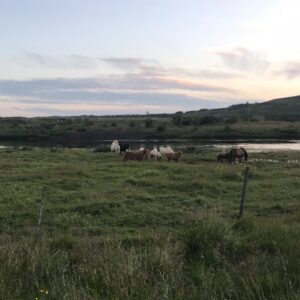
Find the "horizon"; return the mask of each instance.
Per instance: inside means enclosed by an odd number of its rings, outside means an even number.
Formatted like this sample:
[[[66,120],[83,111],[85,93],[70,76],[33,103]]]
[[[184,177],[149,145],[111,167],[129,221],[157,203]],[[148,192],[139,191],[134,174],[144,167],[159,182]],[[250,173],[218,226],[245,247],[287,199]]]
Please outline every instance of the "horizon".
[[[189,0],[184,3],[178,0],[158,1],[115,1],[111,3],[93,0],[84,3],[78,0],[44,1],[30,0],[22,3],[15,0],[7,2],[0,0],[0,10],[2,38],[0,81],[0,117],[88,116],[155,114],[226,107],[233,104],[263,102],[273,99],[299,95],[300,71],[300,42],[296,39],[300,21],[297,15],[300,5],[296,0],[269,0],[262,3],[257,0],[251,2],[231,0],[227,2],[216,0],[210,2]]]

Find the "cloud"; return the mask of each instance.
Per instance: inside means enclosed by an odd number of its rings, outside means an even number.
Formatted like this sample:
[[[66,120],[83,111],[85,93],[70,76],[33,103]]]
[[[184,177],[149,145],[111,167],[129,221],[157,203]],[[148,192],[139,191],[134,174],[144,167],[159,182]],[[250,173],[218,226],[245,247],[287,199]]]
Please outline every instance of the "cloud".
[[[274,75],[284,76],[288,79],[294,79],[300,77],[300,62],[291,62],[293,61],[284,63],[284,65],[280,70],[273,72],[276,74]]]
[[[198,86],[190,83],[173,79],[163,80],[159,78],[138,81],[135,77],[126,76],[118,79],[114,82],[108,78],[72,79],[60,78],[56,79],[19,81],[5,80],[0,80],[0,97],[1,107],[5,107],[4,102],[17,114],[17,110],[21,110],[25,113],[30,110],[31,115],[57,114],[83,114],[122,113],[143,113],[147,110],[153,112],[173,112],[179,110],[193,110],[203,108],[212,108],[223,107],[223,103],[196,96],[190,96],[177,89],[192,89],[208,91],[220,90],[216,87],[201,85]],[[77,112],[71,108],[76,107]]]
[[[177,93],[171,93],[167,94],[163,93],[145,92],[121,92],[101,91],[97,92],[87,91],[58,91],[52,92],[45,92],[41,91],[17,97],[1,97],[2,101],[26,103],[36,104],[41,103],[46,103],[51,104],[55,103],[66,104],[89,104],[93,103],[104,104],[127,104],[160,105],[162,106],[167,105],[196,106],[208,108],[219,107],[221,103],[214,101],[208,100]]]
[[[73,55],[57,56],[40,54],[33,52],[24,52],[22,57],[18,61],[23,65],[27,66],[31,64],[37,64],[37,65],[49,68],[60,69],[72,68],[79,69],[86,69],[95,68],[99,66],[99,62],[97,58],[84,56],[80,55]]]
[[[47,69],[53,69],[58,71],[64,71],[76,69],[79,73],[80,70],[96,70],[101,71],[105,65],[110,67],[111,71],[116,70],[132,74],[142,77],[142,76],[147,77],[151,76],[156,77],[182,77],[210,79],[222,79],[241,78],[243,75],[237,72],[231,72],[214,68],[210,69],[194,69],[172,66],[165,66],[155,59],[148,59],[133,57],[113,57],[109,58],[97,57],[90,57],[79,55],[68,55],[60,56],[39,54],[34,52],[24,52],[22,56],[17,59],[18,63],[26,67],[27,68],[38,67],[39,71],[43,67]]]
[[[108,64],[115,68],[122,70],[128,70],[137,69],[145,67],[160,67],[160,62],[156,60],[152,59],[132,58],[99,58],[99,60]]]
[[[203,92],[224,93],[235,94],[235,91],[229,88],[201,83],[191,81],[165,77],[142,76],[135,74],[126,74],[120,75],[102,76],[98,78],[69,79],[65,78],[28,80],[19,81],[13,80],[0,80],[0,95],[24,96],[45,97],[53,97],[53,95],[72,94],[81,93],[82,96],[88,97],[88,95],[93,95],[97,92],[109,90],[115,92],[133,91],[162,92],[168,93],[173,90],[181,90],[183,93],[189,91]]]
[[[3,103],[9,104],[11,109],[23,111],[30,110],[32,114],[40,113],[42,114],[59,112],[73,114],[72,105],[78,109],[78,114],[94,110],[90,107],[97,107],[97,112],[101,115],[101,108],[105,112],[114,110],[121,113],[123,107],[126,112],[142,111],[147,106],[149,111],[159,112],[160,107],[161,111],[192,110],[203,108],[216,108],[222,106],[222,102],[218,102],[214,99],[231,99],[236,99],[238,93],[227,84],[215,84],[211,79],[221,78],[226,79],[241,76],[238,72],[223,71],[215,68],[211,70],[192,69],[170,66],[163,66],[158,60],[130,57],[106,58],[75,55],[56,56],[52,55],[43,55],[27,51],[23,56],[23,63],[31,66],[35,65],[39,70],[43,67],[55,69],[54,74],[66,74],[58,69],[70,69],[71,74],[86,74],[81,78],[68,78],[68,75],[64,75],[60,78],[33,79],[23,80],[0,80],[0,95],[1,107],[5,107]],[[91,74],[90,69],[100,65],[105,68],[110,67],[110,74],[87,77],[86,73]],[[88,69],[83,72],[72,69]],[[14,108],[10,105],[14,103]]]
[[[264,70],[268,68],[270,64],[262,55],[262,54],[257,51],[251,51],[245,48],[238,47],[229,50],[217,51],[215,52],[222,60],[225,65],[229,67],[237,70],[246,71],[260,71]]]

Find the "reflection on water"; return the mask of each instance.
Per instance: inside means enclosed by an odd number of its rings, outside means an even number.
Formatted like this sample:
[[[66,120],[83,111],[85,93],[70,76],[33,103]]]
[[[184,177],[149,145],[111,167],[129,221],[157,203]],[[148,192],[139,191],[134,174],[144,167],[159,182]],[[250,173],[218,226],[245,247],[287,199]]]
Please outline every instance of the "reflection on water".
[[[287,151],[289,150],[300,151],[300,142],[296,142],[294,143],[243,143],[232,145],[234,144],[217,144],[213,145],[214,148],[223,149],[221,150],[226,151],[234,147],[244,147],[249,152],[259,152],[280,151]]]
[[[267,143],[263,141],[249,142],[229,141],[213,141],[197,140],[193,141],[189,140],[178,140],[166,141],[151,140],[153,141],[145,140],[131,140],[127,141],[130,145],[130,149],[137,149],[141,147],[151,148],[163,146],[163,147],[170,146],[176,149],[178,148],[183,149],[190,147],[201,149],[217,149],[221,152],[225,152],[235,147],[244,147],[249,152],[259,152],[282,151],[290,151],[288,150],[300,151],[300,140],[289,141],[281,142],[269,142]],[[21,147],[28,146],[33,147],[38,146],[33,144],[28,145],[12,144],[5,144],[3,143],[0,147],[1,148]],[[96,147],[109,147],[112,141],[108,140],[101,140],[96,143]]]

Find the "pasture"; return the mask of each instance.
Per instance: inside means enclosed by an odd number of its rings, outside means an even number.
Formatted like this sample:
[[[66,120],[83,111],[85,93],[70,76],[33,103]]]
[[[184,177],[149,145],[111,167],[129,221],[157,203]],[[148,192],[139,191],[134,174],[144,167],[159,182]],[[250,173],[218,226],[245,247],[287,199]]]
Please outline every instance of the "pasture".
[[[246,164],[233,165],[216,162],[217,152],[191,149],[184,152],[179,162],[155,161],[122,161],[121,157],[109,152],[96,152],[91,149],[75,149],[25,148],[21,149],[0,149],[0,299],[218,299],[300,299],[300,171],[299,152],[249,154],[250,175],[245,206],[245,216],[241,219],[237,218],[243,179],[243,174]],[[45,202],[41,228],[37,231],[41,192],[46,185]]]

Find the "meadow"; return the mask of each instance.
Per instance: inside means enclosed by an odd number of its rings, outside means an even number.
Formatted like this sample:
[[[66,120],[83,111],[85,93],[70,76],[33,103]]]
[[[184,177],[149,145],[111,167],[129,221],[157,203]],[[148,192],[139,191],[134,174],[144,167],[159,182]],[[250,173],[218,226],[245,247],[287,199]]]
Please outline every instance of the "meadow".
[[[216,152],[192,148],[186,149],[179,164],[162,161],[122,162],[120,157],[103,149],[25,148],[0,149],[0,299],[300,299],[300,169],[299,152],[250,153],[250,162],[236,165],[216,163]],[[238,212],[244,172],[246,165],[251,166],[246,199],[244,217],[238,218]],[[45,187],[42,226],[37,227],[42,191]]]

